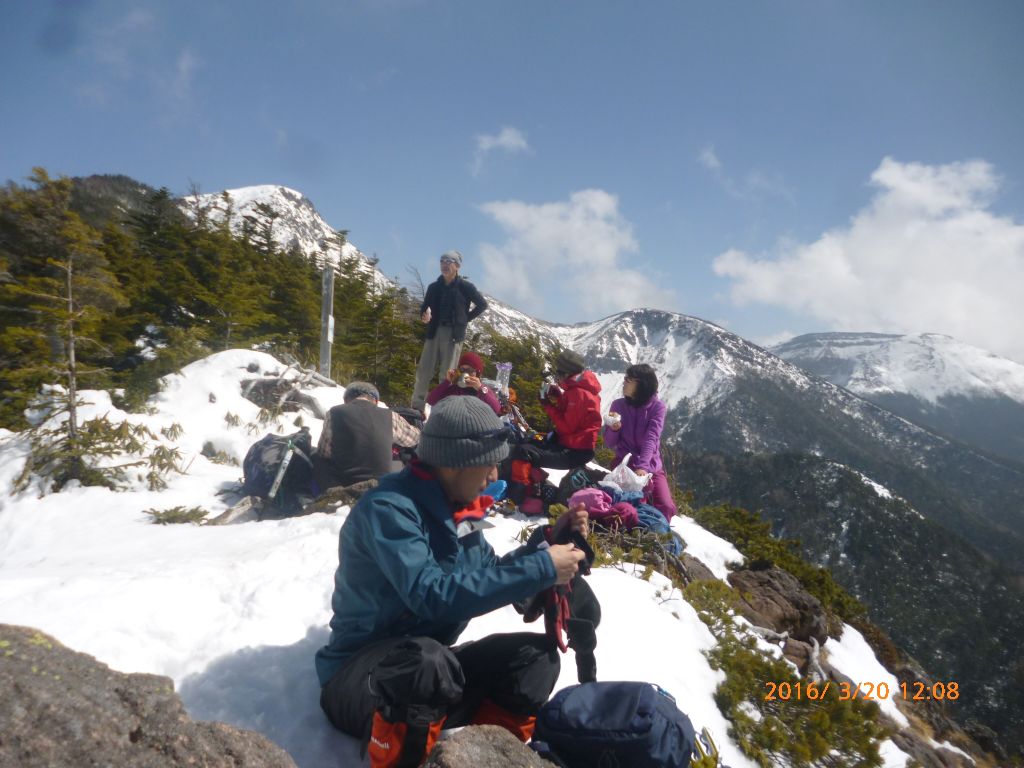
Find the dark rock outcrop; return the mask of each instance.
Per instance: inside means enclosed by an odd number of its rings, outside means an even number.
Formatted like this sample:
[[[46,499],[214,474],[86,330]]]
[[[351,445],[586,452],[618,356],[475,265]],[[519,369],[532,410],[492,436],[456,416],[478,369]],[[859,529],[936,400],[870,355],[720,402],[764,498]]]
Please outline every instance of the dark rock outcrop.
[[[702,561],[695,557],[684,551],[680,556],[680,559],[686,569],[691,581],[698,581],[713,580],[716,578],[712,572]]]
[[[923,768],[973,768],[976,764],[974,760],[948,749],[933,747],[918,734],[908,729],[891,735],[893,742]]]
[[[795,639],[808,642],[812,636],[823,645],[829,634],[829,618],[819,600],[805,590],[794,576],[779,568],[773,567],[757,570],[748,569],[731,572],[728,577],[729,583],[739,592],[741,599],[738,609],[746,619],[757,626],[768,628],[780,633],[787,632]]]
[[[102,765],[159,768],[200,765],[209,768],[295,768],[289,755],[261,734],[245,731],[222,723],[196,722],[190,719],[169,677],[115,672],[92,657],[66,648],[54,639],[33,628],[0,625],[0,765],[23,768]]]

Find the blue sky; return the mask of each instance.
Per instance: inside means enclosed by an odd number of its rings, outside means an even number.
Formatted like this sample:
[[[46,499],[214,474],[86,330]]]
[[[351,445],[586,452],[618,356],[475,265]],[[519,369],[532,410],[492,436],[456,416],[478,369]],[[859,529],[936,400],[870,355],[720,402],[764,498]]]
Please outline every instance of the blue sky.
[[[20,181],[38,164],[55,174],[121,173],[183,194],[194,181],[204,192],[271,182],[300,190],[363,251],[378,255],[384,272],[405,279],[410,265],[433,277],[439,253],[457,247],[467,256],[463,272],[486,291],[546,320],[587,321],[627,307],[656,306],[709,319],[758,342],[819,330],[940,331],[1024,362],[1024,336],[1016,307],[1024,293],[1024,48],[1024,4],[1010,0],[977,2],[532,2],[382,0],[313,2],[25,2],[2,0],[0,178]]]

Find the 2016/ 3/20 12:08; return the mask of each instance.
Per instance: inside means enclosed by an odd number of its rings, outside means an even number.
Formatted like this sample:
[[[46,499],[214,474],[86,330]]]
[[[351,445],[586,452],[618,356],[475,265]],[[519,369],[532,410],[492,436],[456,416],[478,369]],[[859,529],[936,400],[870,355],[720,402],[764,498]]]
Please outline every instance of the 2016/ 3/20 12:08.
[[[866,700],[883,700],[900,696],[905,700],[917,701],[936,700],[946,700],[953,701],[959,698],[959,686],[957,682],[936,682],[930,685],[920,682],[909,683],[903,682],[892,688],[885,681],[876,683],[864,682],[854,684],[847,682],[835,683],[835,689],[841,701],[858,698]],[[777,683],[769,681],[765,685],[768,691],[763,698],[768,701],[800,699],[818,700],[825,697],[833,684],[833,680],[822,683],[784,682]]]

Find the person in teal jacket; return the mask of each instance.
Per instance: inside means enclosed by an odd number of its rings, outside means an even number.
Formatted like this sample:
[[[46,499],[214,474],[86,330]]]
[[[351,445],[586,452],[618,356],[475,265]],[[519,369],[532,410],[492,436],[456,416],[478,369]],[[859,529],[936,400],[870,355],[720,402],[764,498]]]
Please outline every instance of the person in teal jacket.
[[[508,456],[507,428],[486,404],[475,398],[459,397],[440,400],[422,430],[417,460],[400,473],[385,476],[351,511],[340,532],[339,565],[335,575],[330,640],[316,655],[316,668],[322,688],[321,705],[332,724],[351,735],[367,739],[372,766],[420,765],[442,728],[485,723],[502,725],[525,741],[532,732],[533,718],[557,681],[560,661],[554,641],[545,634],[526,632],[496,635],[451,648],[471,618],[528,598],[554,584],[566,584],[575,574],[584,553],[570,543],[535,549],[523,547],[499,558],[478,530],[459,538],[455,518],[497,475],[497,464]],[[563,516],[567,524],[585,534],[588,520],[582,507]]]

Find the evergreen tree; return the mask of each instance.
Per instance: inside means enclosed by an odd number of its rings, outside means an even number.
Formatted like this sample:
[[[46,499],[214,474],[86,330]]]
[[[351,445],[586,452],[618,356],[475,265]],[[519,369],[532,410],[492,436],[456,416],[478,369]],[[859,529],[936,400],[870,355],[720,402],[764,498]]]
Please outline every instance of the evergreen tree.
[[[19,214],[6,232],[5,245],[10,260],[18,263],[12,279],[3,289],[9,308],[22,311],[27,323],[6,327],[3,336],[4,347],[22,350],[20,365],[5,374],[35,384],[28,392],[59,375],[65,389],[54,389],[45,412],[66,414],[58,430],[46,440],[33,443],[33,454],[45,453],[51,456],[49,470],[60,486],[70,480],[91,481],[85,458],[88,448],[79,433],[78,394],[80,378],[101,370],[80,361],[79,349],[90,348],[92,359],[114,356],[99,340],[100,332],[114,309],[126,303],[114,273],[110,272],[99,243],[99,235],[68,208],[71,188],[70,179],[51,180],[41,167],[33,172],[34,190],[12,190],[3,205],[8,212]]]
[[[278,251],[263,261],[261,283],[268,288],[267,317],[263,325],[256,329],[256,333],[276,348],[284,349],[300,359],[311,359],[319,344],[321,278],[315,263],[294,247],[285,252]]]
[[[111,359],[116,352],[101,342],[104,327],[115,309],[127,303],[116,276],[108,269],[98,234],[69,209],[71,179],[52,180],[43,168],[35,168],[30,180],[35,186],[31,190],[10,185],[0,197],[0,255],[10,267],[10,279],[0,287],[0,358],[5,363],[0,369],[0,387],[6,392],[0,416],[5,423],[16,424],[26,403],[43,382],[52,382],[58,375],[67,386],[68,427],[73,442],[77,428],[76,409],[79,378],[101,371],[97,362]]]
[[[259,202],[254,205],[254,213],[243,215],[251,232],[251,239],[258,252],[266,256],[272,255],[277,249],[273,236],[274,226],[280,215],[269,203]]]
[[[481,330],[470,335],[463,349],[482,350],[487,375],[495,375],[497,362],[512,362],[511,389],[515,390],[519,408],[532,428],[542,432],[549,431],[552,427],[550,420],[540,404],[538,393],[547,373],[555,369],[555,360],[562,349],[557,346],[546,352],[539,336],[535,334],[520,338],[503,336],[485,322]]]

